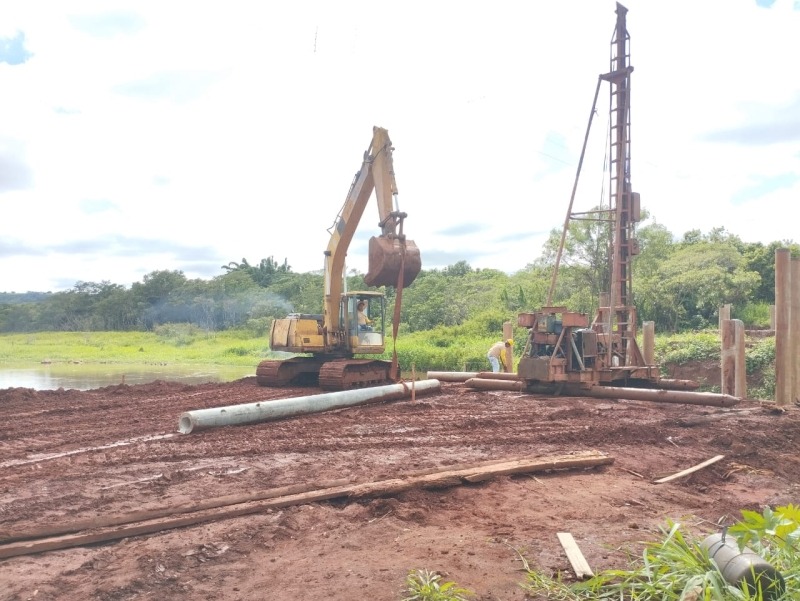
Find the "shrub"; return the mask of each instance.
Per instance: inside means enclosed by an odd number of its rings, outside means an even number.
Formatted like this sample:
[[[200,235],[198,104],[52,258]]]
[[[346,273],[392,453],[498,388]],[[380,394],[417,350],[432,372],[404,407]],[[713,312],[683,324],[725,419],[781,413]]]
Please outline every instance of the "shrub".
[[[733,307],[732,314],[732,318],[741,320],[745,326],[751,328],[767,329],[771,326],[770,304],[766,303],[748,303],[740,309]]]
[[[177,346],[187,346],[193,343],[195,338],[202,332],[198,327],[192,324],[176,323],[170,323],[168,324],[159,325],[154,328],[154,332],[161,341]]]
[[[747,546],[780,572],[784,580],[787,593],[779,596],[775,590],[750,591],[745,583],[738,585],[727,582],[717,566],[698,540],[682,532],[679,524],[670,522],[661,531],[663,540],[647,544],[641,559],[628,570],[607,570],[586,581],[572,584],[564,583],[560,576],[553,578],[530,569],[525,561],[527,576],[523,588],[530,593],[544,595],[548,598],[565,600],[634,599],[641,601],[681,601],[686,600],[747,601],[788,600],[800,583],[800,554],[797,543],[800,538],[800,509],[791,505],[772,510],[768,507],[760,514],[753,511],[741,511],[743,519],[728,529],[728,534],[735,537],[741,547]]]
[[[459,587],[454,581],[442,582],[441,575],[425,569],[413,570],[408,574],[406,581],[406,591],[407,595],[402,601],[466,601],[465,595],[473,595],[470,590]]]
[[[655,351],[657,363],[663,364],[674,363],[685,363],[690,361],[719,360],[721,343],[717,330],[705,330],[695,332],[656,337],[655,342]]]
[[[761,339],[745,351],[746,371],[750,373],[767,368],[774,365],[775,359],[775,339],[772,337]]]

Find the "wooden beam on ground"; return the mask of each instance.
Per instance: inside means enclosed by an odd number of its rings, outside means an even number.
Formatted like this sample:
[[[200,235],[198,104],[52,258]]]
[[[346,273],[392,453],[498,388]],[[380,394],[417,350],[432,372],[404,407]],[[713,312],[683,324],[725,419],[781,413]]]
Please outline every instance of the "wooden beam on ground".
[[[685,476],[700,470],[719,461],[724,458],[724,455],[718,455],[692,467],[671,475],[654,481],[656,483],[663,483],[677,479]]]
[[[558,532],[557,536],[578,579],[590,578],[594,575],[589,565],[573,537],[571,533]]]
[[[614,463],[614,458],[594,450],[564,455],[502,461],[459,469],[450,469],[426,474],[366,483],[336,486],[267,499],[257,498],[258,493],[249,501],[240,500],[234,505],[219,507],[213,510],[195,511],[184,516],[134,523],[82,533],[17,542],[0,545],[0,559],[115,540],[213,521],[258,513],[271,508],[279,508],[339,498],[358,498],[376,496],[388,496],[416,488],[437,488],[467,483],[484,481],[497,476],[578,468],[587,468]],[[206,506],[214,501],[205,501]],[[115,520],[106,518],[107,523]]]
[[[202,501],[146,510],[142,510],[122,515],[100,516],[54,526],[47,526],[33,530],[11,533],[0,530],[0,544],[18,541],[51,537],[83,531],[116,526],[137,522],[149,521],[168,517],[179,514],[186,514],[249,502],[269,499],[302,493],[321,488],[330,488],[349,484],[349,479],[338,479],[322,483],[307,483],[264,490],[254,493],[246,493],[219,497]]]

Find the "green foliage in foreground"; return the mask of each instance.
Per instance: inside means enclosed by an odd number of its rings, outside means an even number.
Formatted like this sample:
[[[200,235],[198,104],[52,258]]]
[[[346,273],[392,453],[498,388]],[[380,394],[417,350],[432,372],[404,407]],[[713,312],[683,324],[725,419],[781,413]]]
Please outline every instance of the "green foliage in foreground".
[[[424,569],[419,569],[410,571],[406,580],[406,595],[402,601],[466,601],[473,593],[467,589],[459,587],[456,583],[451,581],[443,582],[440,574]]]
[[[771,601],[795,599],[800,579],[800,551],[796,548],[800,535],[800,509],[791,505],[773,510],[766,508],[762,514],[750,511],[742,511],[743,519],[728,529],[728,535],[736,537],[741,547],[746,546],[767,561],[783,575],[787,593],[777,597],[774,590],[752,591],[745,584],[737,585],[726,582],[720,570],[701,546],[701,541],[683,533],[679,524],[670,522],[662,530],[662,541],[647,544],[641,559],[628,570],[607,570],[586,581],[570,584],[564,582],[560,574],[553,577],[528,569],[526,582],[522,586],[530,594],[558,600],[573,601],[606,599],[646,601],[683,601],[698,600],[731,601]]]

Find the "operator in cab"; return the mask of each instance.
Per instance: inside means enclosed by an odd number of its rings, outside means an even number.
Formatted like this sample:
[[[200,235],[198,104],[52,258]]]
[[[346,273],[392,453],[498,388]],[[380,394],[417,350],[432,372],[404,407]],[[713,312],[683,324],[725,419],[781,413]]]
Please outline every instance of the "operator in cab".
[[[367,302],[364,300],[360,300],[357,305],[358,319],[359,331],[374,331],[371,325],[373,322],[373,320],[369,319],[365,313],[367,305]]]

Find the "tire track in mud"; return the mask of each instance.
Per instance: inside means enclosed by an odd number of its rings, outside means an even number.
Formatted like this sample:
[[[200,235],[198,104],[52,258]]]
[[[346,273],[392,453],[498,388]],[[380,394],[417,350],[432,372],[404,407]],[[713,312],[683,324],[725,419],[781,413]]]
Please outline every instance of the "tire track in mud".
[[[83,446],[91,446],[90,442],[105,439],[109,445],[116,439],[140,435],[156,435],[176,431],[180,413],[193,409],[235,404],[303,394],[299,392],[260,388],[249,378],[224,388],[223,394],[218,383],[194,387],[181,384],[158,383],[140,386],[122,385],[84,392],[74,391],[32,391],[25,389],[10,389],[0,392],[0,406],[3,410],[5,420],[0,429],[0,438],[6,458],[27,454],[57,453]]]

